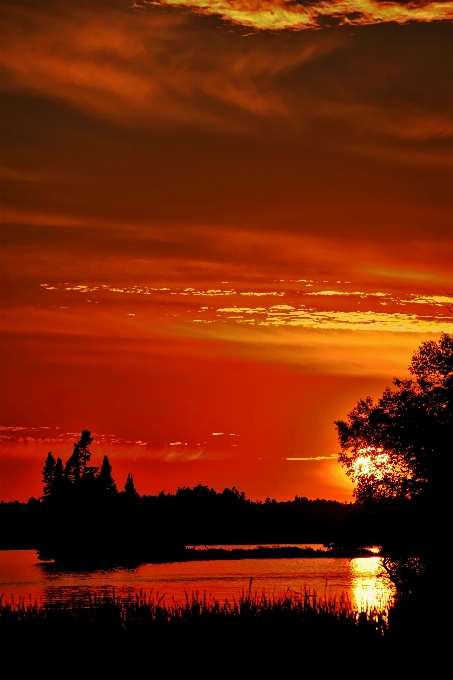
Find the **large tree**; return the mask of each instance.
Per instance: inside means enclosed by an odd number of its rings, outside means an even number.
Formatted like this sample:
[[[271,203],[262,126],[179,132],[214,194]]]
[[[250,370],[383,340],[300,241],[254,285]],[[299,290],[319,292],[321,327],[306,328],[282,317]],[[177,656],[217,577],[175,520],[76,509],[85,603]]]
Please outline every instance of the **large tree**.
[[[394,378],[394,388],[387,388],[376,404],[370,397],[358,402],[356,407],[349,413],[347,421],[337,421],[336,425],[341,448],[339,459],[347,474],[356,484],[355,494],[358,505],[377,511],[390,507],[400,521],[383,541],[383,550],[387,557],[386,565],[396,581],[403,585],[411,580],[411,574],[424,572],[432,551],[428,518],[435,514],[440,522],[450,481],[447,471],[453,438],[453,334],[442,333],[438,340],[423,342],[413,356],[409,368],[412,378],[402,380]]]
[[[112,476],[112,467],[107,456],[104,456],[103,461],[97,476],[97,480],[98,486],[101,492],[107,493],[111,495],[117,493],[117,488],[114,480]]]
[[[53,491],[56,461],[51,452],[49,452],[42,472],[43,490],[43,497],[46,498],[50,497]]]
[[[124,493],[126,497],[132,499],[139,498],[139,495],[135,488],[133,477],[131,473],[128,473],[126,481],[124,488]]]
[[[83,430],[79,442],[75,443],[73,452],[65,466],[65,474],[68,480],[74,483],[78,483],[85,478],[88,468],[87,464],[90,460],[91,454],[89,447],[93,441],[91,434],[88,430]]]
[[[394,389],[387,388],[376,404],[370,397],[359,401],[357,405],[348,415],[348,420],[335,422],[342,451],[339,458],[349,477],[357,484],[355,495],[359,502],[392,498],[410,499],[429,490],[437,493],[445,479],[446,466],[452,443],[453,413],[453,335],[444,332],[438,341],[424,341],[413,356],[409,370],[414,378],[402,380],[393,379]]]
[[[48,499],[58,497],[63,493],[66,480],[64,476],[64,470],[62,461],[59,456],[55,462],[55,460],[51,452],[49,452],[42,472],[43,478],[43,499]]]

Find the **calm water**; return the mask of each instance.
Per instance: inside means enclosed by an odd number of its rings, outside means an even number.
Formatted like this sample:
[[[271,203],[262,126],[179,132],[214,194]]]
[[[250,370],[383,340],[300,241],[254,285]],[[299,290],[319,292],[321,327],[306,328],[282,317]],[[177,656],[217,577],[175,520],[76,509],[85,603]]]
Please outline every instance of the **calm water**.
[[[221,601],[240,596],[243,590],[247,591],[252,576],[252,593],[262,594],[263,589],[268,596],[284,594],[288,589],[300,594],[306,588],[324,598],[345,596],[357,607],[376,606],[384,608],[393,594],[393,589],[381,566],[379,557],[349,559],[345,558],[303,558],[221,561],[160,564],[145,564],[135,568],[119,568],[88,571],[84,572],[58,571],[38,562],[35,551],[31,550],[0,551],[0,591],[5,602],[22,598],[34,600],[65,599],[74,597],[86,597],[90,593],[107,592],[114,588],[126,592],[144,591],[160,597],[164,596],[167,601],[185,599],[185,593],[216,598]]]

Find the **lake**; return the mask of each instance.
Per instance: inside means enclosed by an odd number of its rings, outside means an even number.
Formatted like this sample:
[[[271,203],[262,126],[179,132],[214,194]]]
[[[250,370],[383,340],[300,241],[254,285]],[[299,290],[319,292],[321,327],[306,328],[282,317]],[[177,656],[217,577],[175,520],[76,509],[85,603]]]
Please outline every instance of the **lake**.
[[[264,591],[268,597],[283,595],[289,590],[300,595],[306,589],[324,599],[346,597],[352,604],[360,609],[371,607],[385,608],[395,591],[384,571],[379,557],[347,558],[297,558],[230,560],[170,563],[158,564],[143,564],[133,568],[118,568],[83,571],[56,570],[53,565],[38,562],[35,550],[0,550],[0,591],[4,602],[24,598],[26,602],[88,598],[90,594],[117,591],[132,593],[141,591],[159,597],[163,596],[167,602],[174,600],[184,601],[186,593],[190,596],[213,598],[222,601],[239,597],[243,591],[248,591],[251,577],[253,579],[251,591],[260,594]],[[322,546],[312,545],[315,549]]]

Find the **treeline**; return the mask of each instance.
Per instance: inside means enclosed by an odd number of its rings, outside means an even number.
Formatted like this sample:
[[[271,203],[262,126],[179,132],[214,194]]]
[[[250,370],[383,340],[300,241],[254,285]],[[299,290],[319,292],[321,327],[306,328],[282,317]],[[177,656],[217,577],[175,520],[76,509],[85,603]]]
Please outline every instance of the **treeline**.
[[[54,554],[49,543],[58,537],[58,543],[67,542],[74,545],[76,539],[93,537],[95,542],[104,543],[107,536],[116,544],[138,541],[141,546],[170,545],[187,546],[213,544],[306,543],[327,543],[334,540],[339,526],[350,511],[350,506],[334,501],[296,497],[293,501],[279,502],[273,500],[254,502],[246,498],[244,493],[228,488],[219,493],[206,486],[199,485],[193,488],[180,488],[175,494],[133,495],[123,491],[103,498],[85,494],[83,499],[76,499],[74,493],[51,500],[31,498],[28,503],[0,502],[0,549],[36,548],[45,559],[47,550]]]
[[[67,463],[49,453],[43,469],[43,496],[39,499],[30,499],[28,503],[0,503],[1,536],[0,545],[2,549],[37,548],[40,559],[108,561],[169,558],[178,555],[185,546],[216,544],[279,543],[328,543],[334,541],[339,526],[350,513],[350,505],[333,501],[295,497],[294,501],[280,502],[272,500],[253,502],[234,487],[218,492],[208,486],[182,487],[175,494],[139,495],[135,489],[133,478],[129,474],[123,491],[118,491],[107,456],[99,468],[90,465],[92,439],[89,431],[84,431]]]

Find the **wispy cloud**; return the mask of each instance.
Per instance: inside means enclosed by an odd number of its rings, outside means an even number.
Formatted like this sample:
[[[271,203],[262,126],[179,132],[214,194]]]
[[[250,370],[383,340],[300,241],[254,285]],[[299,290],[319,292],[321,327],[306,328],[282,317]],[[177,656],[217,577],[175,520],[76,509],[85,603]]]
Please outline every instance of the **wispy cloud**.
[[[163,5],[188,7],[200,13],[218,15],[231,22],[256,29],[280,30],[285,29],[299,30],[319,29],[327,25],[369,25],[387,22],[402,24],[409,22],[427,22],[453,20],[453,2],[429,2],[419,1],[407,2],[401,1],[397,2],[374,0],[307,0],[301,3],[294,0],[159,0],[144,0],[136,3],[136,6],[152,5]]]
[[[330,460],[336,460],[338,456],[334,454],[330,456],[325,456],[303,457],[287,457],[286,460],[291,461],[309,461]]]
[[[56,286],[41,284],[42,289],[50,292],[106,295],[110,294],[135,297],[147,296],[150,306],[148,314],[157,303],[153,298],[158,297],[159,305],[171,306],[171,313],[175,318],[176,323],[181,324],[179,310],[173,309],[175,298],[189,298],[185,307],[186,318],[184,323],[211,324],[231,324],[276,327],[281,326],[311,328],[322,330],[389,331],[395,333],[423,333],[447,331],[451,330],[451,318],[446,312],[446,307],[450,302],[450,297],[441,295],[397,295],[388,292],[323,288],[319,281],[301,288],[260,291],[244,291],[233,287],[223,288],[199,289],[192,287],[178,288],[167,286],[123,286],[108,284],[92,286],[81,284],[60,284]],[[260,295],[260,306],[245,306],[246,298],[255,295]],[[197,297],[212,298],[211,306],[199,306],[194,304]],[[226,297],[230,299],[228,306],[219,306],[218,302]],[[285,299],[285,304],[275,304],[275,296]],[[313,290],[314,285],[321,290]]]
[[[4,431],[15,432],[33,430],[37,430],[37,428],[30,428],[19,426],[0,426],[0,431]]]
[[[360,53],[360,64],[345,47],[349,38],[344,32],[316,30],[273,43],[274,36],[262,33],[258,39],[245,40],[234,31],[215,31],[198,17],[170,9],[192,8],[196,13],[214,14],[256,29],[319,29],[327,23],[356,25],[390,22],[453,21],[453,2],[377,2],[353,0],[313,2],[288,0],[163,0],[164,11],[134,11],[137,7],[160,3],[140,3],[120,9],[93,2],[89,9],[76,3],[60,7],[4,2],[4,37],[0,60],[5,73],[5,87],[10,91],[27,92],[64,102],[86,114],[116,121],[128,128],[132,125],[163,129],[181,125],[230,134],[258,136],[257,120],[277,127],[281,136],[301,135],[319,120],[325,125],[347,125],[360,134],[359,142],[347,141],[348,153],[381,157],[400,163],[448,166],[452,161],[447,149],[414,147],[410,144],[453,137],[453,123],[446,93],[438,93],[439,68],[429,82],[408,49],[399,56],[392,52],[376,55],[368,44]],[[47,166],[38,170],[15,168],[13,162],[1,171],[8,182],[49,182],[52,174]],[[401,141],[401,149],[378,141],[374,138]],[[331,55],[340,62],[324,70],[325,60]],[[405,69],[406,85],[401,89],[398,71]],[[343,146],[347,139],[335,136],[332,147]],[[333,75],[337,67],[342,72],[342,88]],[[426,88],[426,98],[419,99],[419,88]],[[395,95],[386,97],[390,88]]]
[[[131,460],[144,458],[148,460],[160,461],[167,463],[222,459],[235,455],[237,445],[229,441],[223,443],[213,442],[209,435],[201,433],[200,443],[183,441],[166,442],[162,441],[144,441],[140,439],[129,439],[111,434],[92,432],[93,440],[93,451],[99,463],[99,457],[106,453],[113,459],[124,457]],[[55,456],[69,457],[73,443],[80,438],[80,432],[63,432],[60,427],[40,427],[0,426],[0,431],[8,434],[0,434],[0,452],[7,450],[16,452],[20,449],[25,456],[46,446],[51,447]],[[45,436],[38,430],[48,430]],[[219,435],[223,433],[212,433],[212,435]]]
[[[261,117],[286,117],[291,114],[288,102],[272,86],[275,79],[338,47],[339,39],[326,37],[291,49],[281,47],[278,54],[252,44],[239,45],[232,51],[226,47],[227,36],[220,36],[217,46],[190,31],[190,21],[188,17],[151,12],[138,13],[125,6],[122,12],[94,3],[92,9],[72,7],[55,12],[44,8],[6,7],[4,13],[5,36],[0,61],[7,74],[8,88],[33,91],[69,102],[81,110],[128,123],[133,119],[147,125],[152,121],[196,123],[215,128],[226,125],[225,115],[217,110],[219,106]],[[238,121],[231,120],[229,128],[238,129]]]

